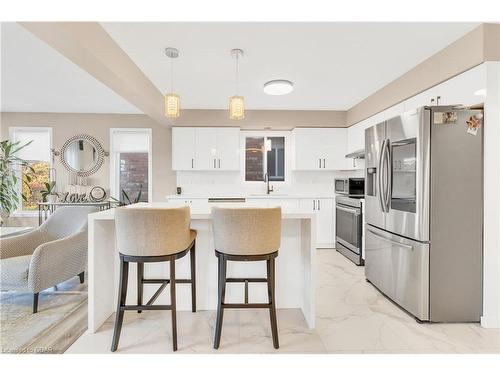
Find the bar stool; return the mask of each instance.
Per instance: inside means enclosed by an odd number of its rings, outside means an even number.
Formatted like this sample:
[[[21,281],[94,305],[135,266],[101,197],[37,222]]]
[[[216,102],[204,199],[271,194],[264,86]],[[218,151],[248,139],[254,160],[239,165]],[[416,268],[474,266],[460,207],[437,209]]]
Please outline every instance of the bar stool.
[[[116,208],[115,217],[116,241],[120,259],[120,275],[117,308],[111,349],[112,353],[117,350],[125,310],[132,310],[140,312],[144,310],[171,310],[172,318],[172,328],[173,350],[177,351],[176,296],[176,283],[187,283],[191,285],[192,311],[196,312],[196,288],[195,249],[196,231],[190,229],[190,207],[168,208]],[[170,274],[169,279],[144,279],[144,263],[163,262],[170,262]],[[126,305],[129,262],[137,263],[137,305]],[[176,279],[175,272],[175,260],[183,257],[190,252],[191,279]],[[144,284],[162,284],[145,305],[142,302]],[[168,284],[170,284],[170,305],[152,305]]]
[[[220,208],[214,207],[212,212],[215,248],[215,253],[218,259],[218,295],[217,316],[214,343],[214,348],[218,350],[220,343],[224,310],[230,308],[269,308],[272,335],[274,348],[279,348],[275,298],[275,258],[277,257],[281,239],[281,208]],[[267,278],[226,278],[227,261],[267,261]],[[266,282],[268,287],[268,303],[248,303],[248,286],[249,282]],[[241,282],[245,284],[245,303],[225,303],[226,282]]]

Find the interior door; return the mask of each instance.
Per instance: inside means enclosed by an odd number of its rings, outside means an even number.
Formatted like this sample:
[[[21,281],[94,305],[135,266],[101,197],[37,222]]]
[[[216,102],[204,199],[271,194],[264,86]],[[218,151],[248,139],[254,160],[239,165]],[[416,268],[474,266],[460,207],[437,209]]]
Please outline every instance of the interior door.
[[[429,152],[430,116],[429,110],[421,109],[408,112],[387,121],[386,134],[386,151],[387,165],[389,169],[386,190],[386,218],[385,229],[391,232],[420,241],[429,241],[428,223],[429,207],[429,164],[430,156]]]
[[[385,226],[384,214],[381,199],[379,180],[382,147],[385,143],[385,121],[365,130],[365,156],[366,160],[365,179],[365,209],[366,222],[383,229]]]
[[[420,320],[429,320],[429,244],[410,240],[367,225],[365,235],[365,278],[391,299]]]

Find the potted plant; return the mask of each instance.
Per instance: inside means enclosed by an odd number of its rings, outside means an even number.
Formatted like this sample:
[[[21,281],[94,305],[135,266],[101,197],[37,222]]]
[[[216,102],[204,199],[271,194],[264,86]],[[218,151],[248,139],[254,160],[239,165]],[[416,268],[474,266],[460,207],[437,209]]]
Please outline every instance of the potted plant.
[[[45,189],[44,189],[40,191],[42,198],[43,202],[55,203],[57,201],[58,195],[58,194],[54,192],[54,190],[56,182],[54,181],[49,181],[51,182],[46,182],[44,183]]]
[[[139,192],[134,200],[131,199],[124,189],[123,188],[121,192],[122,200],[117,199],[113,197],[110,197],[111,200],[115,202],[119,206],[125,206],[127,205],[139,203],[142,195],[142,183],[139,188]]]
[[[18,193],[19,171],[27,167],[29,174],[22,174],[21,180],[24,185],[31,191],[29,184],[32,180],[30,173],[35,173],[28,161],[22,159],[17,156],[20,150],[32,143],[31,141],[23,145],[18,142],[13,143],[9,140],[0,141],[0,225],[2,225],[9,216],[18,208],[20,201]],[[26,196],[21,194],[22,199],[26,201]]]

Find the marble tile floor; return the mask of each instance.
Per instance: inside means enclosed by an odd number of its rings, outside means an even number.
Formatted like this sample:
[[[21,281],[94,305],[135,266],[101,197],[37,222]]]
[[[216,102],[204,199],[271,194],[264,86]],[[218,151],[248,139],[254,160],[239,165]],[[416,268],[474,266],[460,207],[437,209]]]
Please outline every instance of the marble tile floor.
[[[318,263],[316,329],[308,330],[300,309],[278,309],[278,319],[280,350],[275,350],[272,345],[268,310],[229,310],[225,312],[220,350],[211,349],[216,315],[214,311],[178,312],[178,353],[296,353],[313,354],[330,353],[349,354],[353,353],[394,354],[420,353],[424,354],[453,353],[500,353],[500,329],[483,329],[477,324],[419,324],[410,316],[384,297],[370,284],[365,281],[363,267],[357,267],[334,250],[318,250]],[[170,312],[150,311],[139,314],[126,312],[118,353],[171,353]],[[114,317],[110,317],[96,335],[83,334],[65,353],[109,353],[113,327]]]

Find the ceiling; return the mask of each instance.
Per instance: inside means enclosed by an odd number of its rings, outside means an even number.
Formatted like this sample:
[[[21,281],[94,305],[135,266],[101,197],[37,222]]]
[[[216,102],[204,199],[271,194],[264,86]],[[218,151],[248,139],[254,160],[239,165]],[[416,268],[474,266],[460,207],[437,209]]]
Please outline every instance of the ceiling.
[[[17,23],[1,23],[1,112],[52,112],[75,113],[142,113],[138,109],[78,66],[33,35]]]
[[[162,93],[170,91],[170,64],[163,51],[165,47],[172,46],[181,50],[174,66],[174,89],[181,97],[182,109],[227,109],[229,96],[235,94],[235,66],[229,52],[231,48],[242,48],[245,54],[240,61],[240,94],[245,96],[247,109],[287,110],[347,110],[362,100],[476,27],[477,23],[158,23],[127,22],[123,23],[102,23],[103,27]],[[1,23],[1,111],[87,113],[142,113],[138,109],[99,81],[16,23]],[[286,96],[267,96],[262,91],[263,84],[270,79],[287,79],[294,82],[295,90]]]
[[[159,23],[102,23],[103,27],[162,93],[170,91],[170,63],[164,53],[164,47],[177,47],[181,53],[174,66],[174,89],[181,97],[181,108],[214,109],[228,108],[228,97],[235,94],[235,66],[229,52],[233,48],[242,48],[245,54],[240,63],[240,84],[239,94],[245,96],[247,109],[347,110],[362,100],[476,27],[478,23]],[[294,82],[295,91],[285,96],[268,96],[263,93],[262,87],[265,82],[274,79],[287,79]]]

